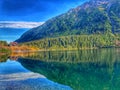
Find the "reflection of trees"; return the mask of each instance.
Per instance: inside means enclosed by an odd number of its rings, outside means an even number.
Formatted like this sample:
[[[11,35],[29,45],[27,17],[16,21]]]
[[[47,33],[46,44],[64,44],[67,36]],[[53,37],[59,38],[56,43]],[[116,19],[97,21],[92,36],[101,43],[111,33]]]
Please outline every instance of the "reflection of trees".
[[[6,62],[8,58],[8,54],[0,54],[0,62]]]
[[[6,62],[8,58],[11,60],[18,60],[19,57],[28,57],[34,55],[36,53],[30,53],[27,52],[23,53],[0,53],[0,62]]]
[[[116,88],[120,88],[120,86],[118,85],[117,85],[120,81],[120,80],[117,79],[120,78],[118,71],[120,72],[120,71],[118,68],[120,67],[119,58],[120,58],[119,54],[119,50],[113,49],[105,49],[101,50],[94,50],[76,51],[72,51],[66,52],[68,51],[62,52],[43,52],[23,59],[24,58],[19,59],[18,61],[25,67],[30,70],[44,75],[49,79],[59,83],[71,86],[74,90],[88,90],[88,86],[90,90],[94,90],[99,89],[97,90],[102,90],[105,88],[112,89]],[[34,60],[34,59],[38,59],[39,60]],[[114,84],[112,83],[114,80]],[[111,87],[109,86],[114,85]],[[33,59],[30,59],[31,58]]]
[[[34,55],[34,53],[24,52],[13,52],[15,53],[12,52],[9,57],[10,60],[18,60],[19,57],[28,57]]]
[[[105,63],[109,65],[110,65],[117,60],[119,60],[119,55],[118,51],[120,50],[114,49],[97,49],[95,50],[89,50],[73,51],[54,51],[34,53],[33,55],[26,56],[26,58],[34,59],[39,60],[41,60],[49,62],[62,62],[71,63],[86,62],[92,62],[90,63],[95,62],[96,62],[100,64]]]

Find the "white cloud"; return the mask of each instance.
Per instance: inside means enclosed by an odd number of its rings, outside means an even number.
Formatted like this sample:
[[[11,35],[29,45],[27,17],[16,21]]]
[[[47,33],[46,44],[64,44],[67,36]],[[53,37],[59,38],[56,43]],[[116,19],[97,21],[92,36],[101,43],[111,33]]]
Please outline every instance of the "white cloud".
[[[1,76],[0,81],[9,81],[22,80],[31,79],[42,78],[46,78],[46,77],[40,74],[31,72],[20,72],[20,73],[6,74],[0,74],[0,78]]]
[[[37,27],[43,24],[45,22],[33,22],[19,21],[0,21],[0,28],[32,28]]]

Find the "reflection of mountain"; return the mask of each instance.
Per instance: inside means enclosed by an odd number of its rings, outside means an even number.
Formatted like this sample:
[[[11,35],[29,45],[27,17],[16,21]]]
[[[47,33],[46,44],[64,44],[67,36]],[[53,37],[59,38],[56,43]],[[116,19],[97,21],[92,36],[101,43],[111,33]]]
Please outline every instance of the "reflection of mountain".
[[[8,60],[4,63],[0,63],[0,90],[73,90],[70,87],[63,85],[54,82],[49,80],[42,75],[40,74],[31,72],[22,66],[19,62],[15,61]]]
[[[120,69],[119,71],[120,66],[120,62],[118,61],[120,57],[119,54],[119,50],[113,49],[107,49],[105,50],[96,50],[76,52],[75,51],[69,52],[54,52],[40,53],[35,56],[33,56],[25,58],[21,58],[18,60],[23,66],[32,71],[35,72],[39,73],[45,76],[49,79],[56,82],[66,85],[70,86],[75,90],[88,90],[88,86],[89,88],[89,90],[102,90],[105,88],[110,89],[108,90],[120,89],[120,86],[118,85],[120,81],[119,79],[120,77]],[[31,58],[33,59],[30,59]],[[36,59],[38,60],[35,60]],[[113,82],[115,83],[112,83]]]

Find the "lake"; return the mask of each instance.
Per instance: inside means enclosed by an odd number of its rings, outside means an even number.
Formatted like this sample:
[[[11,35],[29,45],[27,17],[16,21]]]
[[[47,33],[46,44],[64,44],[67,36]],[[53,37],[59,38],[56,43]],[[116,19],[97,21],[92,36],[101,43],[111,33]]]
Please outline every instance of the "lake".
[[[120,49],[118,48],[113,48],[109,49],[99,49],[91,50],[71,51],[49,51],[45,52],[29,53],[19,55],[17,54],[5,55],[1,55],[0,58],[0,90],[120,90]]]

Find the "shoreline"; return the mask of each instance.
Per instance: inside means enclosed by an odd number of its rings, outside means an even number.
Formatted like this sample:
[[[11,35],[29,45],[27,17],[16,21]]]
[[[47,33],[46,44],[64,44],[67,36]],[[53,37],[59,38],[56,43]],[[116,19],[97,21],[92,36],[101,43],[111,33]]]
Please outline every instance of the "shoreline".
[[[28,50],[20,51],[15,51],[13,50],[10,52],[15,53],[28,53],[41,52],[54,51],[73,51],[78,50],[76,51],[83,50],[91,50],[104,49],[116,48],[120,48],[120,47],[102,47],[98,48],[100,47],[97,47],[93,48],[84,48],[80,49],[76,48],[70,49],[44,49],[34,50],[30,50],[26,51]]]
[[[26,49],[22,48],[22,49],[23,50],[19,49],[19,45],[16,50],[15,48],[15,50],[10,47],[4,48],[4,49],[8,50],[3,52],[4,51],[0,51],[0,55],[3,55],[5,53],[20,53],[18,54],[23,53],[31,53],[38,52],[51,51],[72,51],[79,50],[77,51],[82,50],[91,50],[102,49],[115,48],[120,48],[120,46],[112,46],[104,47],[100,47],[86,48],[69,48],[71,49],[67,48],[64,48],[60,49],[62,48],[54,49],[35,49],[37,50],[33,49],[34,50],[30,49]],[[29,47],[28,46],[28,48],[29,48]]]

